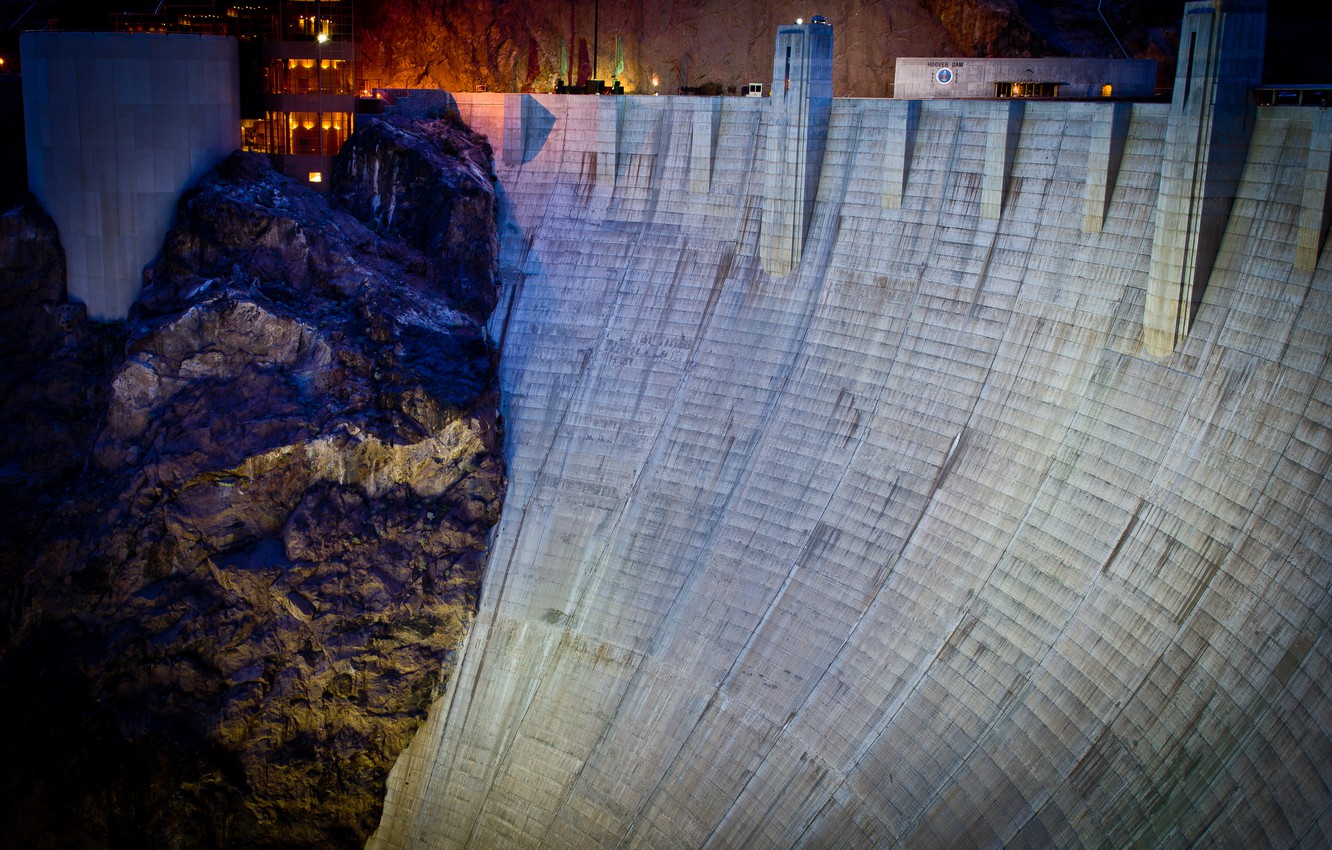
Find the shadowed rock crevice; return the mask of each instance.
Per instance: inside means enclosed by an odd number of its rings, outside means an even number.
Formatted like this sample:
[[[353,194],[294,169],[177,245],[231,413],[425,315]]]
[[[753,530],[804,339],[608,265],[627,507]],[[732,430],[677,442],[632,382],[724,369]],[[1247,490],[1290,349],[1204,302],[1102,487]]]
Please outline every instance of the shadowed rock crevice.
[[[413,231],[367,215],[368,224],[269,169],[262,158],[235,154],[181,200],[177,219],[128,324],[60,323],[64,276],[53,229],[36,214],[6,220],[7,277],[24,280],[0,321],[30,330],[27,345],[5,345],[4,445],[7,602],[0,675],[6,690],[0,758],[8,766],[0,844],[34,847],[360,847],[379,819],[386,774],[451,673],[452,658],[475,614],[490,528],[498,518],[505,485],[493,347],[483,325],[494,298],[495,203],[488,145],[461,127],[401,123],[393,131],[411,143],[390,150],[349,146],[366,168],[413,175],[402,205],[432,211]],[[339,187],[338,197],[349,210],[373,204],[356,185]],[[447,220],[441,240],[432,243],[430,227]]]

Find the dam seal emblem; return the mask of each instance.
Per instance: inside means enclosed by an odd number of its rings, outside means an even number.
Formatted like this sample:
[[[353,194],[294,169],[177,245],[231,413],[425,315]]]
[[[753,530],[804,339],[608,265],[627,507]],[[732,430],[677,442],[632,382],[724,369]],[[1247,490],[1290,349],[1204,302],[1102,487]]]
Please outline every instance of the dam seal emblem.
[[[937,70],[935,74],[936,81],[940,84],[947,85],[953,80],[953,71],[949,68],[945,67]]]

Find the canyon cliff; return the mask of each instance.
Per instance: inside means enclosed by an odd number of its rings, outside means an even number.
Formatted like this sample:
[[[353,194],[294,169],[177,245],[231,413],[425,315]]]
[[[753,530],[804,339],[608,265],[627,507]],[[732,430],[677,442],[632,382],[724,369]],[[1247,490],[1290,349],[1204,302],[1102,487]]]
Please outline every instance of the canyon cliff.
[[[495,298],[496,201],[489,146],[459,124],[382,120],[347,145],[339,174],[378,175],[337,186],[335,204],[275,173],[256,155],[234,154],[186,196],[128,323],[104,325],[84,321],[64,300],[63,261],[52,224],[30,206],[0,217],[3,307],[3,562],[1,760],[6,764],[0,844],[29,847],[360,847],[379,819],[386,774],[444,684],[475,611],[491,527],[499,516],[505,484],[495,377],[496,353],[483,325]]]
[[[411,3],[370,0],[358,6],[359,73],[374,87],[440,87],[455,91],[552,91],[558,80],[619,79],[627,92],[673,94],[684,86],[716,94],[772,79],[772,41],[778,25],[818,13],[835,26],[834,91],[838,97],[891,97],[898,56],[1014,56],[1075,55],[1120,57],[1116,36],[1132,56],[1163,61],[1167,79],[1173,67],[1182,2],[1159,4],[1130,0],[1106,4],[1104,12],[1118,36],[1110,34],[1094,0],[1066,3],[1036,0],[840,0],[813,5],[801,3],[599,3],[538,2],[532,3],[461,3],[454,0],[417,0]]]

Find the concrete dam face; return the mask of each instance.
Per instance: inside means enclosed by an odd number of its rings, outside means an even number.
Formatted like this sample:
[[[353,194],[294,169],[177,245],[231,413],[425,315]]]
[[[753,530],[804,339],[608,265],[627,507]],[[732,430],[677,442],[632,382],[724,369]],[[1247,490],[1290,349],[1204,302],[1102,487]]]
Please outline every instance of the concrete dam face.
[[[1257,112],[1220,244],[1187,333],[1173,352],[1150,354],[1143,337],[1171,105],[833,100],[808,212],[799,193],[776,215],[768,140],[780,133],[762,99],[612,98],[475,94],[455,98],[462,117],[491,138],[506,202],[501,249],[505,291],[491,329],[500,342],[511,484],[478,615],[447,692],[394,772],[375,848],[1030,847],[1321,847],[1332,841],[1332,599],[1332,427],[1332,258],[1322,255],[1332,124],[1318,111],[1279,106]],[[764,254],[775,229],[791,268],[782,274]]]

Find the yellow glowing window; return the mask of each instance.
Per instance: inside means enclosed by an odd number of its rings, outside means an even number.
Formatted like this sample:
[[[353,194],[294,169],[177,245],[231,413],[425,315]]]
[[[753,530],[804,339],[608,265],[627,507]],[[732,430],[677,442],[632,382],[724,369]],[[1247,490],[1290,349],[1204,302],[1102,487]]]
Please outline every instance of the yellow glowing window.
[[[1102,86],[1101,93],[1101,97],[1112,97],[1113,88],[1111,84],[1107,83]]]
[[[313,171],[308,173],[308,182],[313,183],[318,183],[322,182],[322,172],[317,171]]]

